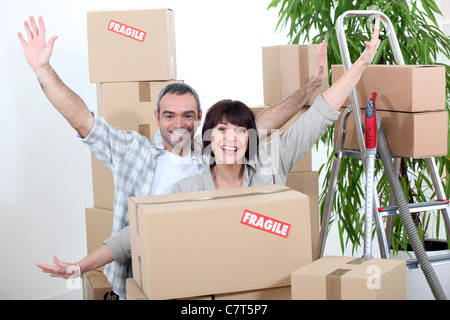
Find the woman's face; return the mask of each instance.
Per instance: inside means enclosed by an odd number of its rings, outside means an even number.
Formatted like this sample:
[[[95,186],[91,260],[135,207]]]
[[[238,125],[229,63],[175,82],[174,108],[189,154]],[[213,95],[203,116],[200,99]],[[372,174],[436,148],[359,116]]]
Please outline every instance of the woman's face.
[[[248,145],[248,133],[246,128],[234,125],[227,122],[221,122],[213,128],[211,139],[211,146],[215,156],[215,160],[216,164],[244,164],[245,155]]]

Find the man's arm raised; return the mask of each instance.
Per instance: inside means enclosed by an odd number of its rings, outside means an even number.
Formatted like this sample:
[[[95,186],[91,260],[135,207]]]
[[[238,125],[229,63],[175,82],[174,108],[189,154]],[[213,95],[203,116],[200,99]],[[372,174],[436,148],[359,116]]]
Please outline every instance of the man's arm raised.
[[[55,36],[49,39],[48,43],[46,42],[44,21],[42,17],[39,17],[39,28],[34,18],[30,17],[30,23],[25,21],[25,27],[28,43],[19,31],[18,37],[23,49],[26,60],[35,73],[44,92],[53,105],[82,137],[86,137],[92,128],[94,123],[94,117],[80,97],[64,84],[49,63],[55,41],[58,38]]]

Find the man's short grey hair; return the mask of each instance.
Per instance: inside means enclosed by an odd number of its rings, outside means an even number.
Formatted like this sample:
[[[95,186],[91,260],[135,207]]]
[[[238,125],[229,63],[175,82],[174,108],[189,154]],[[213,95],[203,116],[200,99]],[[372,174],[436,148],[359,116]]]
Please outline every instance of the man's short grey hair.
[[[193,95],[196,101],[197,105],[197,110],[200,115],[201,107],[199,97],[196,91],[190,86],[184,83],[172,83],[163,88],[160,92],[157,99],[157,112],[159,117],[160,109],[160,101],[164,95],[168,94],[168,93],[172,94],[181,95],[187,94],[189,93]]]

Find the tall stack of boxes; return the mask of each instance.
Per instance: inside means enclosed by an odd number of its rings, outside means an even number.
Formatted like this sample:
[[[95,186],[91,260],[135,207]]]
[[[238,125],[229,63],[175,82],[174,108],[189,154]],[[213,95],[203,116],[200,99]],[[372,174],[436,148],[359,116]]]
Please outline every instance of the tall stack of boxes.
[[[123,130],[133,130],[151,139],[158,129],[155,114],[157,97],[162,88],[173,82],[183,82],[177,79],[174,13],[170,9],[151,10],[97,11],[90,11],[87,15],[89,63],[90,81],[96,83],[97,95],[97,112],[112,125]],[[112,172],[92,156],[92,172],[94,207],[85,209],[88,254],[102,245],[103,241],[110,237],[113,218],[114,188]],[[85,282],[89,283],[89,277],[103,278],[103,288],[108,285],[106,278],[99,272],[85,276]],[[86,299],[93,295],[85,294]],[[97,290],[91,285],[92,290]]]

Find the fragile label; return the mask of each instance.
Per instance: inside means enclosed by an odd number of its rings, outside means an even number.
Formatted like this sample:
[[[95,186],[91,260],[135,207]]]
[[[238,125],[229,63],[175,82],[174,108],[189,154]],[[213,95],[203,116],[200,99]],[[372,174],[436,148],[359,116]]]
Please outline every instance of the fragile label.
[[[287,238],[291,225],[257,213],[247,210],[245,210],[240,223],[265,231],[277,235]]]
[[[144,41],[146,34],[146,32],[133,27],[129,26],[126,25],[113,20],[111,20],[108,26],[108,30],[135,40],[142,42]]]

